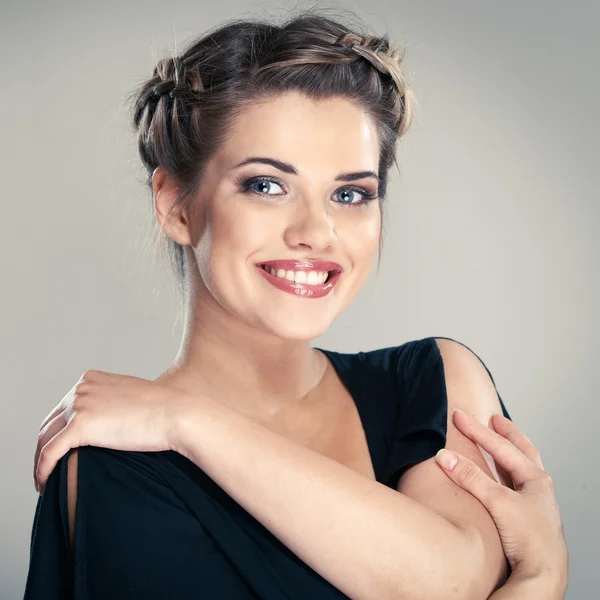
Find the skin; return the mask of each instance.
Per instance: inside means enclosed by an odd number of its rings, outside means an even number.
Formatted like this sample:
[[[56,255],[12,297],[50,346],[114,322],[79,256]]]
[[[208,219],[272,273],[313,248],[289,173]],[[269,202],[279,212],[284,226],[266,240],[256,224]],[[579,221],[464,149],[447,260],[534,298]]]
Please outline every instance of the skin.
[[[346,99],[336,98],[316,103],[297,93],[290,93],[264,103],[249,107],[234,124],[230,136],[209,162],[199,196],[189,209],[170,221],[164,218],[177,192],[176,184],[161,167],[153,175],[156,215],[167,236],[183,245],[191,279],[183,342],[173,365],[156,380],[207,394],[247,414],[271,415],[301,400],[316,385],[326,366],[323,355],[309,346],[309,341],[325,332],[337,316],[350,304],[368,278],[379,245],[381,214],[378,199],[355,207],[339,201],[358,202],[364,197],[358,191],[343,195],[343,188],[352,185],[377,195],[377,179],[368,177],[351,182],[334,181],[339,172],[378,171],[379,150],[377,130],[363,109]],[[314,258],[338,262],[345,270],[331,292],[323,298],[307,299],[277,290],[255,270],[257,261]],[[269,196],[241,192],[235,181],[236,176],[253,177],[257,175],[275,177],[280,184],[254,185],[255,190],[268,192]],[[232,168],[245,159],[258,156],[274,158],[296,167],[298,175],[283,173],[271,165],[255,164]]]

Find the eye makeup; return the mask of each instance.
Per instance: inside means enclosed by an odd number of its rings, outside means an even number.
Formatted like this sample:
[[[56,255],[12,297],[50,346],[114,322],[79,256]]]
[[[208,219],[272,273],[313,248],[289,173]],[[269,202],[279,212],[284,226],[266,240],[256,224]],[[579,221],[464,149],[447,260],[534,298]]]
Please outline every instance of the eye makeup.
[[[284,194],[272,194],[260,192],[252,187],[258,183],[273,183],[285,190],[285,185],[275,177],[255,175],[256,176],[249,176],[245,173],[235,178],[235,183],[239,192],[258,196],[267,197],[271,196],[276,197]],[[355,185],[348,185],[337,188],[335,195],[341,191],[358,193],[363,198],[356,202],[335,202],[343,206],[354,207],[363,206],[378,198],[378,195],[370,192],[366,189]]]

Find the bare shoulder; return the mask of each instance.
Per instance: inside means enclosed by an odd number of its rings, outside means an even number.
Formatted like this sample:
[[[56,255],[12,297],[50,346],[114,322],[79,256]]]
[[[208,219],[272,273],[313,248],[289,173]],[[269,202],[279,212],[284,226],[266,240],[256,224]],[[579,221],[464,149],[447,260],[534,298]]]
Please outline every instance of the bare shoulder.
[[[459,431],[454,424],[452,414],[456,407],[473,416],[489,428],[492,414],[502,414],[502,409],[495,386],[485,366],[473,351],[458,341],[445,338],[434,338],[442,359],[447,401],[447,425],[446,448],[456,450],[477,463],[489,476],[507,485],[510,480],[485,451]],[[438,474],[435,478],[447,485],[455,486],[440,470],[433,458],[414,465],[405,471],[398,484],[398,489],[406,490],[413,487],[412,481],[420,489],[422,478],[418,477],[418,486],[416,474],[424,469],[424,465],[431,464],[431,474]],[[473,498],[468,492],[461,490],[457,497]],[[457,485],[454,491],[459,492]]]
[[[465,411],[470,411],[473,416],[480,418],[487,425],[492,414],[503,412],[501,407],[494,384],[484,364],[472,350],[457,341],[445,338],[434,338],[442,357],[446,382],[452,389],[448,391],[449,408],[459,408]]]
[[[503,414],[502,407],[493,381],[482,361],[471,349],[456,341],[445,338],[434,338],[438,347],[443,361],[448,400],[448,438],[457,451],[478,449],[477,459],[485,461],[481,466],[488,475],[504,485],[512,486],[510,477],[503,468],[499,466],[485,450],[465,437],[453,424],[452,411],[457,408],[472,415],[482,423],[489,427],[491,418],[494,414]]]
[[[70,542],[72,554],[74,549],[74,532],[77,497],[78,456],[78,448],[74,448],[67,460],[67,487],[68,491],[67,496],[67,501],[69,526]]]

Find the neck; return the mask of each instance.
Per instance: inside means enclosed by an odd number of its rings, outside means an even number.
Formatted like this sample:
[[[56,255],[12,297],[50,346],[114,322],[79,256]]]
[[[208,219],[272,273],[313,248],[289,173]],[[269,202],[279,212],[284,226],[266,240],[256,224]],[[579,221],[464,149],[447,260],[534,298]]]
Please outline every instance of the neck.
[[[245,413],[271,416],[301,401],[321,380],[329,363],[324,355],[310,346],[308,341],[283,339],[252,326],[226,311],[204,287],[200,289],[196,285],[196,291],[190,289],[187,301],[183,338],[178,353],[171,366],[155,380],[182,389],[193,394],[206,395],[217,401],[221,401]]]

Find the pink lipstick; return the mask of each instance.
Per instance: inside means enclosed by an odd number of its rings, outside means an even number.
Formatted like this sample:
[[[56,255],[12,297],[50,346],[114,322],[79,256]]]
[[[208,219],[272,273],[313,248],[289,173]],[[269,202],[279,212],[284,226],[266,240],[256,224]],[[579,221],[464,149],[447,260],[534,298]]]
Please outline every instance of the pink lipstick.
[[[334,286],[339,278],[343,269],[339,264],[329,261],[303,259],[301,260],[274,260],[256,264],[259,271],[266,280],[279,289],[283,291],[307,298],[320,298],[328,294]],[[323,283],[309,283],[292,281],[284,277],[283,278],[273,274],[265,268],[277,270],[281,269],[296,272],[303,271],[307,273],[313,271],[317,273],[323,272],[327,272],[327,277]]]

